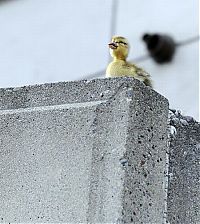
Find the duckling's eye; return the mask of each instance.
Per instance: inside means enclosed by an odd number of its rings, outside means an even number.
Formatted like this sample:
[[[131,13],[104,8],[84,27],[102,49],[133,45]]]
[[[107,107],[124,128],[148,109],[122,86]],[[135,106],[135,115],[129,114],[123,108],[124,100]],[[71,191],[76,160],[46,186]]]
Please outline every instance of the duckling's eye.
[[[118,41],[120,42],[115,42],[117,43],[126,45],[128,44],[122,41]]]
[[[122,44],[127,45],[127,43],[123,42],[121,42]]]

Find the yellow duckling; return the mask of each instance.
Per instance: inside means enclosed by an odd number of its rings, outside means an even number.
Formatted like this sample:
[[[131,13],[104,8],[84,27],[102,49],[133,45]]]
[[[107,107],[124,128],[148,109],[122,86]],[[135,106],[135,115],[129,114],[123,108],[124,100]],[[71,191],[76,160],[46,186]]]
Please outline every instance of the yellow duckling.
[[[134,64],[127,62],[126,59],[128,56],[130,46],[126,38],[118,36],[114,36],[112,39],[112,42],[108,44],[110,49],[110,53],[113,58],[113,60],[108,66],[106,70],[106,77],[120,77],[124,76],[133,77],[141,81],[146,85],[152,87],[152,82],[149,74],[143,70],[144,69],[138,67]]]

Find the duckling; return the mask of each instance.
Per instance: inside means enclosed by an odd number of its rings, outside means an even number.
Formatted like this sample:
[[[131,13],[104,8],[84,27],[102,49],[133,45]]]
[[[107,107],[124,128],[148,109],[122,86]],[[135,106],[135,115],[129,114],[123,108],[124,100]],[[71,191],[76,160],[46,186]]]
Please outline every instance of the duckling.
[[[112,38],[112,42],[108,44],[110,49],[110,53],[113,58],[113,61],[107,66],[106,73],[106,77],[120,77],[124,76],[133,77],[141,81],[146,85],[152,87],[152,82],[149,74],[134,64],[130,63],[126,61],[129,52],[130,46],[127,39],[123,37],[119,36],[115,36],[113,37]]]

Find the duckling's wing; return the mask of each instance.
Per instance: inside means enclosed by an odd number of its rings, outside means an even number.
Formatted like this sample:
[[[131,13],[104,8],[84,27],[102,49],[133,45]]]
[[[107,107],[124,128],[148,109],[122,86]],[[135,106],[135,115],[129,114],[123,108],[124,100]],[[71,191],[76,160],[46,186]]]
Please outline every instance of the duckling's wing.
[[[149,72],[148,74],[145,70],[141,69],[138,69],[137,67],[136,71],[137,75],[141,77],[148,78],[150,78]]]
[[[152,83],[151,76],[146,71],[139,67],[135,66],[136,70],[136,73],[138,76],[139,77],[142,79],[143,79],[144,84],[148,86],[152,87]]]

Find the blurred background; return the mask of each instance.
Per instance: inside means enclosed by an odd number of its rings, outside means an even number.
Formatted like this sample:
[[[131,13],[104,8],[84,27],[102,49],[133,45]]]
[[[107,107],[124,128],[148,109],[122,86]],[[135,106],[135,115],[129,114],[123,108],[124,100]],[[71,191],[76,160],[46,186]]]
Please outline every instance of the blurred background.
[[[120,35],[128,38],[131,46],[129,60],[135,62],[151,74],[154,84],[154,89],[169,99],[171,108],[180,109],[183,114],[192,116],[199,121],[199,30],[198,17],[199,11],[198,0],[153,0],[149,1],[145,0],[36,0],[0,0],[0,88],[5,87],[12,87],[52,82],[76,80],[88,78],[104,77],[106,67],[110,60],[108,47],[107,44],[110,40],[112,35]],[[149,57],[147,49],[142,37],[146,33],[158,33],[170,35],[180,45],[176,50],[173,60],[169,63],[159,64]]]

